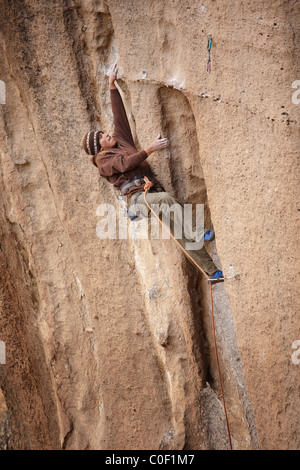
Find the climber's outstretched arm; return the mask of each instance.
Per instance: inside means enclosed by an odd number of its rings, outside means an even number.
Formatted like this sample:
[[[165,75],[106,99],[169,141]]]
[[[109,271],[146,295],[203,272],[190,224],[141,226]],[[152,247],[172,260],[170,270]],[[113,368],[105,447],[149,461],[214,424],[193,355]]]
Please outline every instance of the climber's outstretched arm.
[[[109,84],[111,100],[111,104],[113,116],[114,131],[113,136],[118,142],[122,143],[123,140],[135,148],[135,146],[128,119],[121,96],[118,89],[115,85],[115,81],[117,77],[118,70],[116,64],[115,64],[110,67],[109,76]]]
[[[130,144],[135,147],[130,127],[124,106],[120,93],[115,85],[115,81],[117,78],[118,69],[116,64],[111,66],[109,73],[109,86],[111,93],[111,101],[114,123],[114,136],[119,142],[123,139]],[[161,138],[160,133],[158,136],[145,150],[148,156],[155,151],[161,150],[165,148],[169,145],[169,140],[166,138]]]

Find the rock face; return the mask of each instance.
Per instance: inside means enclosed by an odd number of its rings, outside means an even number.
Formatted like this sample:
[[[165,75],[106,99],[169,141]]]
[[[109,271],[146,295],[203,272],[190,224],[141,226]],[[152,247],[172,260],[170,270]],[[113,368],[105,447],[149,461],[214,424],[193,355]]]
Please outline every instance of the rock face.
[[[214,352],[208,283],[187,261],[172,240],[141,239],[142,221],[130,226],[134,233],[123,239],[101,239],[97,237],[98,205],[105,203],[118,207],[112,187],[98,173],[81,148],[81,138],[87,131],[101,127],[112,131],[107,72],[112,62],[118,61],[120,86],[138,148],[145,148],[160,132],[170,138],[170,148],[150,155],[149,160],[164,188],[184,203],[205,203],[206,226],[215,228],[216,240],[210,248],[213,258],[228,276],[239,273],[241,277],[213,286],[216,335],[233,449],[299,449],[299,367],[294,346],[300,338],[299,325],[299,108],[299,2],[264,1],[240,2],[215,1],[93,0],[34,1],[2,0],[0,7],[0,73],[2,99],[0,107],[1,194],[0,227],[0,339],[6,345],[6,363],[0,366],[0,383],[7,405],[12,436],[10,446],[14,449],[229,449],[229,445]],[[212,34],[211,73],[207,74],[207,34]]]

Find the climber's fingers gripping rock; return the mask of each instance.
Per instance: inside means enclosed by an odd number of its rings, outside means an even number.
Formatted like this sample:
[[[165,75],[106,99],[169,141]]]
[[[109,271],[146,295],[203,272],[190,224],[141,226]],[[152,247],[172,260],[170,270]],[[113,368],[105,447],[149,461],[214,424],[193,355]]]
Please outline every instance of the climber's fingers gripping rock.
[[[115,64],[111,65],[110,69],[109,70],[109,84],[112,85],[117,78],[118,70],[116,62]]]
[[[159,134],[156,139],[151,145],[151,146],[154,152],[155,151],[160,150],[165,148],[169,146],[169,140],[166,138],[161,138],[161,135]]]

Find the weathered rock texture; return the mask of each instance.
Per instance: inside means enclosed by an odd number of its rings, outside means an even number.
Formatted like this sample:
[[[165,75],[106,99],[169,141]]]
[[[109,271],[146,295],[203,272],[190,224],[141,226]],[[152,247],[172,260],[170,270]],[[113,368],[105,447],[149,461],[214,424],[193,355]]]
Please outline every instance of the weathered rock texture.
[[[113,0],[2,1],[0,7],[0,78],[6,85],[6,104],[1,104],[0,115],[1,174],[0,249],[1,300],[0,339],[6,343],[6,364],[0,366],[0,384],[6,398],[12,435],[11,447],[17,449],[229,449],[213,346],[208,286],[171,240],[142,240],[135,236],[122,240],[100,239],[96,236],[97,208],[103,202],[117,205],[111,185],[101,179],[80,146],[82,137],[89,129],[112,129],[107,70],[117,59],[121,88],[138,148],[148,145],[160,132],[170,138],[170,148],[150,156],[150,162],[167,190],[182,202],[205,203],[206,225],[215,229],[216,239],[211,249],[214,259],[227,275],[240,273],[240,279],[213,286],[217,338],[233,449],[299,449],[299,367],[291,359],[293,341],[299,339],[299,106],[292,99],[292,83],[299,78],[299,1],[261,1]],[[212,33],[212,74],[206,74],[207,36]]]

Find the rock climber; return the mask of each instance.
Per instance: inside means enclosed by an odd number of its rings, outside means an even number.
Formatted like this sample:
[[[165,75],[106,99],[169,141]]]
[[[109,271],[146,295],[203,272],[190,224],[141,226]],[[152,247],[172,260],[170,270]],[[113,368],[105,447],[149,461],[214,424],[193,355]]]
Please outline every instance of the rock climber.
[[[127,196],[127,208],[134,207],[146,217],[150,217],[150,212],[144,200],[145,184],[144,176],[154,184],[146,194],[146,199],[149,205],[157,204],[161,207],[169,207],[179,203],[175,198],[165,191],[152,171],[147,159],[153,152],[162,150],[169,146],[168,138],[163,138],[159,135],[149,146],[139,152],[135,145],[126,113],[121,96],[115,84],[118,72],[117,65],[113,64],[109,72],[109,85],[114,128],[114,133],[110,135],[101,130],[88,132],[82,139],[82,146],[86,153],[92,156],[91,161],[98,169],[101,176],[114,186],[123,197]],[[224,280],[223,272],[218,269],[202,243],[199,249],[190,249],[189,254],[193,260],[202,268],[211,280],[220,281]],[[214,240],[214,230],[203,230],[201,236],[204,242]],[[178,241],[184,248],[185,242],[191,242],[191,238],[186,237],[186,226],[184,236]],[[170,228],[174,231],[175,220]],[[137,217],[137,211],[131,218]]]

